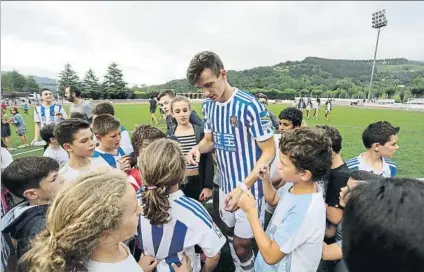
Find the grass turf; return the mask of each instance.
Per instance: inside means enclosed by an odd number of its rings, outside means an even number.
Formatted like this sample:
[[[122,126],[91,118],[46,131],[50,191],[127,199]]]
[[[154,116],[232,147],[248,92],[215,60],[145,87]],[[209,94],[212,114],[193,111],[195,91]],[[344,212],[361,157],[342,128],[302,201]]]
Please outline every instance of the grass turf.
[[[357,107],[342,107],[335,106],[331,113],[329,122],[324,119],[324,111],[321,107],[319,120],[305,120],[309,126],[317,124],[326,124],[334,126],[339,130],[343,138],[342,147],[342,155],[346,160],[355,156],[364,151],[361,136],[365,127],[370,123],[381,120],[387,120],[396,126],[400,126],[399,141],[400,148],[393,158],[398,167],[398,175],[405,177],[424,177],[424,167],[422,167],[424,160],[424,112],[418,112],[398,110],[374,109],[369,109]],[[147,104],[114,104],[116,115],[120,120],[127,130],[132,131],[139,124],[145,124],[149,122],[149,109]],[[15,160],[17,157],[41,155],[42,151],[41,147],[31,147],[13,151]],[[32,141],[34,133],[33,110],[31,107],[28,115],[21,113],[26,122],[28,139]],[[272,111],[278,116],[278,113],[288,105],[269,105],[268,109]],[[21,144],[19,138],[12,126],[12,145],[15,147]],[[201,108],[200,104],[195,104],[193,108],[197,113],[201,113]],[[157,126],[165,131],[166,125],[163,122]],[[157,110],[157,118],[160,119],[159,110]],[[65,104],[65,108],[68,112],[69,107]]]

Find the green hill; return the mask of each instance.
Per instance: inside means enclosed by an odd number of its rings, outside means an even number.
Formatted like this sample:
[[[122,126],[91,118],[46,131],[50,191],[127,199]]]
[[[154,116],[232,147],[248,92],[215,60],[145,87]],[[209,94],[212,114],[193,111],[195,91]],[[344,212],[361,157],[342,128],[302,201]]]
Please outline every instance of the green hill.
[[[301,61],[289,61],[272,66],[258,67],[241,71],[228,70],[228,77],[231,84],[240,88],[254,92],[265,92],[272,98],[291,98],[297,95],[303,95],[365,98],[368,90],[372,65],[372,60],[354,60],[328,59],[313,57],[308,57]],[[400,101],[412,96],[424,96],[424,62],[412,61],[402,58],[395,59],[385,59],[377,60],[372,92],[372,97],[388,98],[390,97]],[[171,81],[161,85],[150,86],[146,87],[149,92],[154,92],[166,89],[173,89],[179,92],[196,91],[194,87],[190,86],[186,79],[180,79]]]

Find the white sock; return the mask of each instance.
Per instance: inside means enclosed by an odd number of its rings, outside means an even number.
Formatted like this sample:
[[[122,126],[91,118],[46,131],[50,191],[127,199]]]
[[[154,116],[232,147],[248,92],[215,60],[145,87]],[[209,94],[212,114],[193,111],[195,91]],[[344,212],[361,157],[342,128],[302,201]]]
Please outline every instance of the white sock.
[[[241,268],[243,272],[253,272],[254,270],[255,258],[254,253],[252,250],[252,255],[250,259],[247,261],[243,263],[241,263]]]
[[[233,237],[229,236],[228,237],[230,250],[233,261],[235,268],[235,272],[242,271],[240,264],[240,261],[235,251],[233,243]]]

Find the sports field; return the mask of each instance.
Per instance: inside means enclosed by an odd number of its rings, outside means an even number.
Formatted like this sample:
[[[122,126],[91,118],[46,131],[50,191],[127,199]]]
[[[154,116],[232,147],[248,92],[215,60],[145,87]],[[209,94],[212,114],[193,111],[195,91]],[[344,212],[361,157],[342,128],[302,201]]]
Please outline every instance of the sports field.
[[[307,120],[308,126],[319,124],[328,124],[338,128],[343,138],[343,143],[342,154],[345,160],[357,155],[365,149],[362,144],[361,135],[363,130],[369,123],[381,120],[387,120],[396,126],[400,126],[399,141],[400,148],[393,158],[398,166],[398,175],[406,177],[424,177],[424,112],[419,112],[396,110],[355,108],[351,107],[339,107],[335,106],[330,116],[330,120],[326,121],[324,117],[324,111],[321,107],[319,120]],[[149,110],[147,104],[114,104],[116,115],[121,121],[127,130],[131,131],[139,124],[145,124],[149,122]],[[14,157],[41,155],[42,151],[41,147],[30,147],[13,151]],[[22,114],[26,122],[29,141],[32,141],[34,133],[33,112],[31,107],[28,115]],[[278,117],[278,113],[287,106],[285,105],[269,105],[268,109],[273,111]],[[12,142],[14,147],[20,145],[20,141],[12,126]],[[200,104],[195,104],[194,109],[197,113],[201,114],[201,108]],[[157,126],[164,130],[166,125],[162,122]],[[157,119],[161,118],[157,109]],[[65,106],[67,112],[69,107]]]

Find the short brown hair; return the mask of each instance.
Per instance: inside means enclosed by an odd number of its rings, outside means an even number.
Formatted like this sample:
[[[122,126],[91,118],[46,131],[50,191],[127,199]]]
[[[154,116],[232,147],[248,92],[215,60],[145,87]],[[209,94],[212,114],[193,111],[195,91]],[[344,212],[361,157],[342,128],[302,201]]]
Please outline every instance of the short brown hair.
[[[162,97],[166,96],[169,96],[171,98],[175,97],[175,94],[173,90],[165,90],[161,92],[160,92],[157,97],[158,102]]]
[[[118,119],[117,119],[113,116],[109,114],[101,114],[94,119],[92,126],[93,133],[97,135],[103,136],[107,134],[111,131],[116,130],[120,128],[120,123]]]
[[[95,115],[109,114],[113,116],[114,116],[115,112],[114,108],[112,104],[107,102],[103,102],[96,105],[92,108],[92,114]]]
[[[330,170],[332,163],[332,147],[331,140],[326,135],[324,129],[317,129],[302,127],[282,134],[279,147],[281,152],[289,158],[298,171],[302,171],[307,170],[311,172],[312,176],[312,181],[318,181]]]
[[[207,68],[211,69],[215,73],[217,77],[219,77],[221,69],[224,69],[224,66],[220,58],[216,53],[209,51],[202,51],[204,52],[197,53],[192,59],[187,70],[187,78],[190,84],[193,85],[198,81],[202,72]]]
[[[137,126],[133,133],[131,141],[134,151],[137,155],[138,156],[142,147],[146,146],[157,139],[166,138],[166,134],[157,128],[154,127],[150,125],[140,125],[138,126]]]

